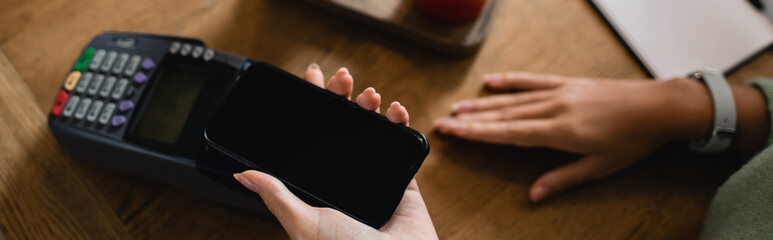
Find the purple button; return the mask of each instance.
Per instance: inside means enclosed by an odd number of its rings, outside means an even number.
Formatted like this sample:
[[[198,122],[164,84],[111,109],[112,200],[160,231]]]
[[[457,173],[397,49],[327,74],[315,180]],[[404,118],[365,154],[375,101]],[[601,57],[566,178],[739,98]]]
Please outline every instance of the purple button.
[[[144,70],[148,70],[152,69],[155,65],[154,61],[153,60],[149,58],[145,58],[142,62],[141,65]]]
[[[143,72],[137,72],[139,73],[135,74],[134,79],[133,77],[134,82],[138,84],[142,84],[148,80],[147,74],[146,76]]]
[[[116,115],[114,116],[113,117],[111,123],[113,127],[117,127],[122,125],[126,123],[126,117],[122,115]]]
[[[132,101],[130,100],[124,100],[119,103],[119,109],[121,112],[125,112],[133,108],[134,106]]]

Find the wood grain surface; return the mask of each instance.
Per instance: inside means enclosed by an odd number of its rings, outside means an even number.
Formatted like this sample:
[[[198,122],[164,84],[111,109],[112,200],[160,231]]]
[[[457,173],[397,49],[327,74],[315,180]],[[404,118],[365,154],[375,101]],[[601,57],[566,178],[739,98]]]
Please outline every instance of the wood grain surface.
[[[1,50],[0,53],[0,137],[0,194],[0,239],[4,239],[3,232],[7,233],[9,238],[33,238],[44,239],[53,237],[75,239],[113,239],[131,237],[130,233],[84,171],[63,152],[48,131],[45,115],[35,102],[29,89],[13,68]]]
[[[467,58],[450,58],[364,25],[294,1],[262,0],[209,0],[127,1],[105,0],[0,0],[0,47],[23,80],[0,78],[0,229],[9,238],[98,238],[181,239],[267,239],[288,238],[280,225],[266,218],[210,202],[190,193],[146,179],[108,172],[83,160],[69,157],[53,140],[44,122],[44,114],[51,109],[56,92],[82,48],[94,35],[107,30],[130,31],[177,35],[203,39],[210,47],[244,55],[256,60],[266,61],[300,75],[311,62],[319,63],[325,73],[333,73],[338,67],[347,66],[355,78],[355,93],[373,85],[384,97],[384,105],[398,99],[411,113],[411,126],[426,134],[433,149],[416,177],[441,239],[697,239],[706,209],[717,187],[738,167],[738,156],[696,156],[677,146],[664,148],[633,167],[602,181],[588,183],[537,205],[527,202],[528,187],[541,173],[578,157],[546,149],[530,149],[474,143],[446,137],[433,133],[432,120],[450,114],[449,103],[486,94],[481,76],[486,73],[513,70],[593,77],[639,79],[646,76],[586,0],[502,0],[489,36],[477,54]],[[767,51],[729,77],[738,84],[756,76],[773,76],[773,54]],[[10,67],[2,67],[3,76],[14,73]]]

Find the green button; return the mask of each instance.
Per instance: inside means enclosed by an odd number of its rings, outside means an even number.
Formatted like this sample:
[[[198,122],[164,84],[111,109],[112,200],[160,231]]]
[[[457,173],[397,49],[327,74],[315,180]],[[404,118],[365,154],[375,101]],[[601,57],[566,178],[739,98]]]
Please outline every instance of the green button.
[[[88,47],[82,54],[76,63],[73,69],[73,70],[78,71],[82,71],[86,69],[95,53],[95,49],[91,47]]]

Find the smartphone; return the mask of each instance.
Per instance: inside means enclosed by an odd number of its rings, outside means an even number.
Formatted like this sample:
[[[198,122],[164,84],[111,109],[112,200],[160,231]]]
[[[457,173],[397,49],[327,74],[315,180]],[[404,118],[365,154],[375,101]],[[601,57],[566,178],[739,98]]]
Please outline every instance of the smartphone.
[[[250,66],[212,118],[205,132],[205,138],[210,147],[227,155],[251,168],[267,173],[281,180],[291,191],[312,205],[332,208],[375,228],[380,228],[389,220],[399,203],[407,186],[418,170],[429,151],[429,144],[421,133],[406,126],[393,123],[380,114],[362,108],[355,103],[266,63],[256,63]]]

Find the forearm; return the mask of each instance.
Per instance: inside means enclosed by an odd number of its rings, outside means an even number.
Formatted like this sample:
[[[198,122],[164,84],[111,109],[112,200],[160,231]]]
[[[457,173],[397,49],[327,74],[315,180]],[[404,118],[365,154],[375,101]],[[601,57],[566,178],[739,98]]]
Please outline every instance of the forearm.
[[[770,130],[770,123],[765,96],[756,88],[731,84],[731,89],[734,97],[737,115],[736,134],[730,149],[746,154],[755,154],[766,146]],[[677,131],[676,139],[691,140],[699,140],[708,138],[713,128],[713,104],[710,94],[705,85],[697,81],[688,79],[676,79],[668,82],[671,94],[683,100],[676,104],[677,114],[684,114],[683,120],[680,124],[682,131]]]

